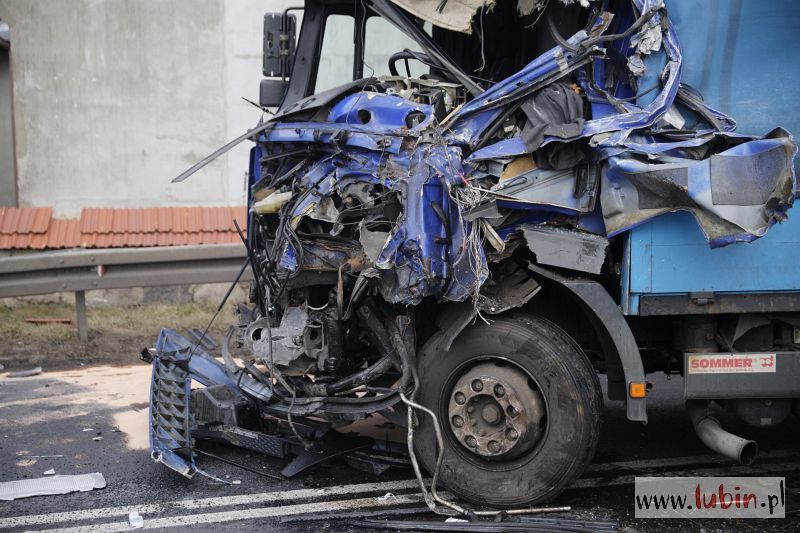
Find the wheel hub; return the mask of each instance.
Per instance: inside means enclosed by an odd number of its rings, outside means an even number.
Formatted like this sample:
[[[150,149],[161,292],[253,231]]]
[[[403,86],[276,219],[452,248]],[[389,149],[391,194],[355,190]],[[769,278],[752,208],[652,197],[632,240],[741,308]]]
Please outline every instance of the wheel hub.
[[[485,458],[512,459],[531,449],[541,439],[545,414],[544,402],[538,389],[526,373],[509,363],[503,366],[489,362],[477,365],[460,377],[451,391],[448,412],[450,428],[458,441],[470,452]]]

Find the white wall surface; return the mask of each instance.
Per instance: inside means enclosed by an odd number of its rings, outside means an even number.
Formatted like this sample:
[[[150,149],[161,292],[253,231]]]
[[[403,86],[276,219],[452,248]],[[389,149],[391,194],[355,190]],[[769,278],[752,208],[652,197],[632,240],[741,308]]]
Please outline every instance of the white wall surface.
[[[246,143],[181,184],[169,184],[172,178],[201,158],[256,124],[261,111],[242,100],[242,96],[257,102],[261,74],[262,18],[265,11],[278,11],[295,2],[272,0],[0,0],[0,17],[11,26],[18,176],[21,206],[54,206],[56,217],[74,217],[86,206],[139,207],[190,204],[241,204],[244,200],[244,184],[249,148]]]

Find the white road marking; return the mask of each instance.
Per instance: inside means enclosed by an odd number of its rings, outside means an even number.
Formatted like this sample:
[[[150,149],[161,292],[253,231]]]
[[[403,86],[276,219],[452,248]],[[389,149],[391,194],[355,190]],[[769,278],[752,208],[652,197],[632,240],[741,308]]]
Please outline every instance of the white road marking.
[[[174,501],[161,504],[145,504],[61,512],[35,515],[26,515],[0,519],[0,528],[6,528],[40,524],[53,524],[68,521],[107,518],[113,516],[127,515],[132,511],[137,511],[141,514],[161,512],[170,507],[177,507],[183,509],[200,509],[214,507],[262,504],[266,503],[373,492],[385,492],[417,488],[419,483],[414,479],[397,481],[334,486],[315,489],[303,489],[262,493]]]
[[[386,506],[388,502],[383,502],[374,497],[356,499],[328,501],[290,505],[185,515],[149,519],[145,517],[144,529],[150,529],[207,524],[284,516],[374,508]],[[741,466],[718,469],[697,469],[668,473],[673,476],[693,476],[744,475],[771,472],[784,472],[799,469],[800,464],[769,464],[758,468]],[[119,522],[45,530],[48,533],[111,533],[129,531],[130,525],[126,522]],[[569,488],[581,488],[628,484],[633,483],[633,476],[620,476],[612,479],[602,479],[592,478],[579,480]],[[421,503],[422,499],[419,494],[397,496],[388,503],[392,506]]]
[[[281,516],[289,516],[325,512],[363,509],[387,506],[386,502],[379,501],[376,497],[309,503],[290,505],[196,514],[157,518],[149,518],[143,515],[144,521],[144,529],[153,529],[225,522],[254,519],[260,519]],[[45,530],[48,533],[109,533],[130,531],[130,526],[127,521]],[[418,495],[401,495],[392,500],[388,505],[392,506],[422,503],[422,498]]]
[[[418,489],[416,479],[405,480],[333,486],[315,489],[302,489],[229,496],[212,497],[166,502],[159,504],[145,504],[19,516],[0,519],[0,529],[35,525],[52,526],[65,522],[107,519],[126,515],[137,510],[142,516],[157,514],[173,509],[190,510],[250,505],[349,495]],[[727,460],[714,455],[704,455],[594,464],[587,470],[587,474],[609,472],[619,469],[650,470],[647,474],[656,474],[672,476],[709,476],[756,475],[763,473],[780,473],[800,470],[800,463],[759,464],[749,467],[735,465],[713,468],[658,472],[651,470],[658,468],[688,466]],[[204,517],[199,523],[210,523],[248,517],[251,512],[273,513],[272,509],[278,509],[277,514],[264,514],[251,517],[260,518],[275,516],[290,508],[285,514],[299,514],[380,506],[374,498],[366,498],[328,501],[200,514],[187,517],[159,518],[146,519],[146,527],[167,527],[173,525],[191,525],[183,522],[195,516]],[[608,478],[596,477],[584,477],[572,483],[568,488],[579,489],[633,483],[633,474]],[[130,529],[126,521],[123,529],[114,529],[124,523],[110,523],[76,527],[56,531],[118,531]],[[761,455],[761,459],[780,459],[799,456],[797,451],[782,450]],[[392,504],[421,501],[417,494],[398,495],[398,500],[392,500]],[[169,520],[180,520],[173,524]],[[216,515],[224,517],[217,520]]]

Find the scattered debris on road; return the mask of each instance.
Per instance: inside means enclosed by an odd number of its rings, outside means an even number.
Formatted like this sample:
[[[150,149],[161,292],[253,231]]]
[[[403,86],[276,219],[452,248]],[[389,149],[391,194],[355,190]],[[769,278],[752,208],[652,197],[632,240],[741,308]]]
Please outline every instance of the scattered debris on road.
[[[44,472],[43,471],[43,475],[47,476],[50,475],[55,475],[55,470],[53,469],[51,469]]]
[[[135,529],[144,528],[144,521],[142,516],[136,511],[129,512],[129,523],[131,528]]]
[[[35,496],[65,494],[73,492],[84,492],[106,487],[106,481],[101,473],[92,473],[79,475],[56,475],[48,477],[4,482],[0,482],[0,500],[6,501]]]
[[[19,378],[30,377],[38,375],[42,373],[42,368],[38,366],[33,368],[19,371],[9,372],[6,377],[13,378]]]
[[[533,531],[555,533],[614,533],[620,530],[616,521],[586,521],[557,518],[524,517],[514,521],[507,520],[497,521],[471,521],[451,517],[442,522],[423,520],[410,521],[369,519],[363,520],[351,520],[347,522],[350,526],[360,529],[371,529],[383,531],[426,531],[491,533],[520,532],[528,532]]]

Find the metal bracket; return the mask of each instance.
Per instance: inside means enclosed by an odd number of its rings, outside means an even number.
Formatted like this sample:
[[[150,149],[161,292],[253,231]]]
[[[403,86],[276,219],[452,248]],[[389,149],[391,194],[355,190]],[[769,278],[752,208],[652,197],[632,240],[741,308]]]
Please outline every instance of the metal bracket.
[[[693,292],[689,294],[690,300],[697,305],[709,305],[714,303],[714,292]]]

